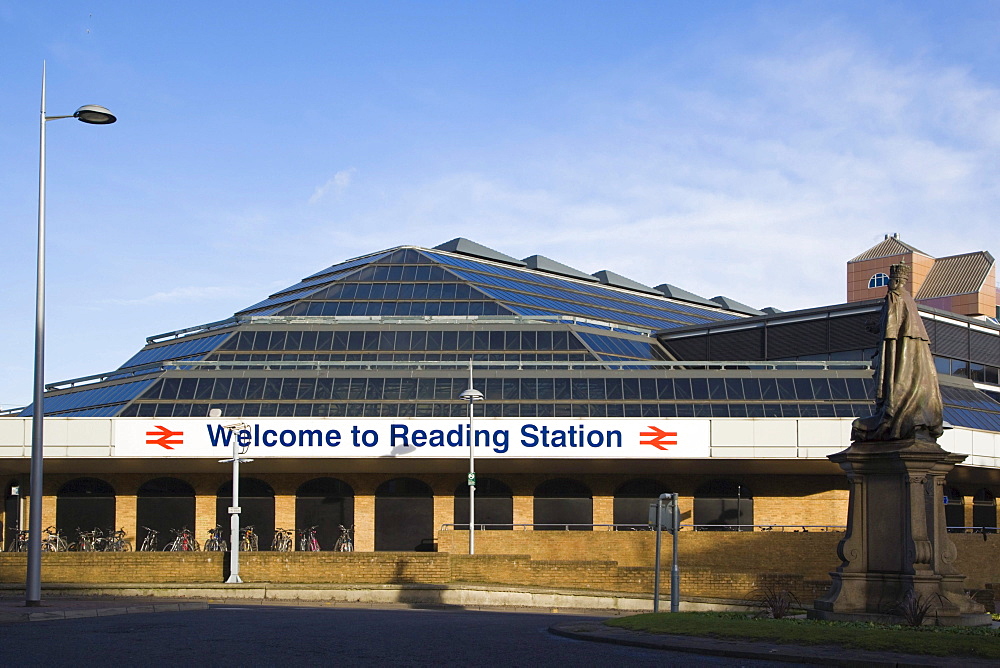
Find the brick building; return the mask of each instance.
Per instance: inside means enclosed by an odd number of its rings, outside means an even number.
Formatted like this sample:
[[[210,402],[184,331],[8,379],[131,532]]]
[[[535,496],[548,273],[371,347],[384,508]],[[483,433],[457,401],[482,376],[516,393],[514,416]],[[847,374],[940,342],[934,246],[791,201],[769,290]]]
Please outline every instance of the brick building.
[[[903,242],[897,234],[886,235],[884,240],[847,262],[847,302],[854,302],[879,298],[884,295],[890,265],[903,262],[911,267],[910,290],[917,302],[937,309],[971,317],[987,319],[995,324],[1000,316],[995,260],[988,251],[978,251],[939,258],[933,257]]]

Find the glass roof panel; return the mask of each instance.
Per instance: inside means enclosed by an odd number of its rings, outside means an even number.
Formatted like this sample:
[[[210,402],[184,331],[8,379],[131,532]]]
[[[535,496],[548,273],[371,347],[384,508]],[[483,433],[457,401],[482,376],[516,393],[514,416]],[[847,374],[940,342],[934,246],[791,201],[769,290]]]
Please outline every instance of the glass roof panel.
[[[128,401],[138,396],[143,392],[153,383],[155,379],[145,380],[89,389],[53,396],[45,396],[44,401],[45,414],[49,415],[87,408],[94,408],[114,403],[120,404]],[[29,406],[20,413],[20,417],[27,417],[33,415],[33,406]]]
[[[215,349],[225,339],[230,336],[231,331],[210,336],[182,340],[169,344],[141,350],[123,364],[119,369],[148,364],[165,360],[187,358],[197,355],[203,355]]]

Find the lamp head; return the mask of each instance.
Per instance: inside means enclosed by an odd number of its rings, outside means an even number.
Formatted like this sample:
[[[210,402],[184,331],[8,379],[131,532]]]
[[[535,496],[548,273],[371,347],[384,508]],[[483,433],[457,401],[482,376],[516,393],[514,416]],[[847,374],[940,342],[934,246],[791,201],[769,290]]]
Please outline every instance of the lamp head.
[[[115,123],[117,119],[107,108],[97,105],[85,105],[77,109],[73,116],[83,122],[90,124],[110,124]]]
[[[471,402],[476,401],[480,401],[485,399],[484,395],[479,391],[473,388],[471,388],[462,392],[459,396],[459,398]]]

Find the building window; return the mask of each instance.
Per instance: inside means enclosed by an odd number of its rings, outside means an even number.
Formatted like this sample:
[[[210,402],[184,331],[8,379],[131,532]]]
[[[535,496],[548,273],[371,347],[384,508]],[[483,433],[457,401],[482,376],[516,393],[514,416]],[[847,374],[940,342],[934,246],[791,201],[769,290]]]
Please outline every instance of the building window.
[[[196,529],[195,491],[191,485],[182,480],[169,477],[163,477],[145,482],[138,490],[137,497],[136,534],[137,540],[144,540],[149,529],[156,532],[159,548],[169,544],[172,538],[170,530],[182,527]]]
[[[693,519],[697,530],[722,530],[753,531],[753,497],[749,489],[741,484],[731,480],[713,480],[698,487],[695,492]]]
[[[477,530],[511,530],[513,526],[513,497],[511,488],[501,481],[491,478],[479,478],[476,483],[475,502],[475,522]],[[454,522],[456,530],[468,530],[469,516],[469,485],[464,481],[457,486],[454,497]]]
[[[70,531],[72,527],[83,530],[114,528],[116,516],[116,494],[111,485],[100,479],[85,477],[66,482],[57,492],[56,513],[56,526]],[[68,539],[73,542],[75,536]]]
[[[354,524],[354,491],[352,487],[341,480],[329,477],[322,477],[313,479],[301,485],[296,492],[296,525],[300,530],[315,526],[317,531],[316,536],[323,550],[333,550],[340,533],[339,526],[349,527]]]
[[[575,480],[561,478],[545,481],[534,490],[534,530],[593,530],[593,506],[591,490],[585,485]]]
[[[964,518],[964,499],[962,493],[956,488],[953,487],[949,488],[945,488],[945,520],[948,532],[953,533],[960,533],[964,532],[965,519]]]
[[[375,490],[375,551],[435,551],[434,537],[434,496],[431,487],[422,481],[411,478],[396,478],[383,483]]]
[[[651,479],[632,479],[619,486],[615,492],[613,504],[613,519],[616,529],[647,529],[650,515],[650,505],[656,503],[660,495],[670,492],[666,485]]]
[[[884,273],[877,273],[870,278],[868,285],[869,289],[880,287],[888,286],[889,279],[888,275]]]
[[[972,521],[973,527],[980,530],[984,533],[996,533],[997,527],[996,504],[994,495],[987,489],[984,488],[979,490],[974,494],[973,501],[973,516]]]

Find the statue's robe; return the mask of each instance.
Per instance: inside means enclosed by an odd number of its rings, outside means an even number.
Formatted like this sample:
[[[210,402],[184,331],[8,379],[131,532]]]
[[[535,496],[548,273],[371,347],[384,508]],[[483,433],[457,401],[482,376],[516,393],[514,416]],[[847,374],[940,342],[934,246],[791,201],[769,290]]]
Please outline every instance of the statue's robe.
[[[872,416],[855,420],[852,431],[852,441],[873,441],[909,439],[934,440],[942,434],[942,402],[928,336],[914,299],[903,287],[888,290],[882,310],[882,340],[875,377],[876,389],[876,411]]]

